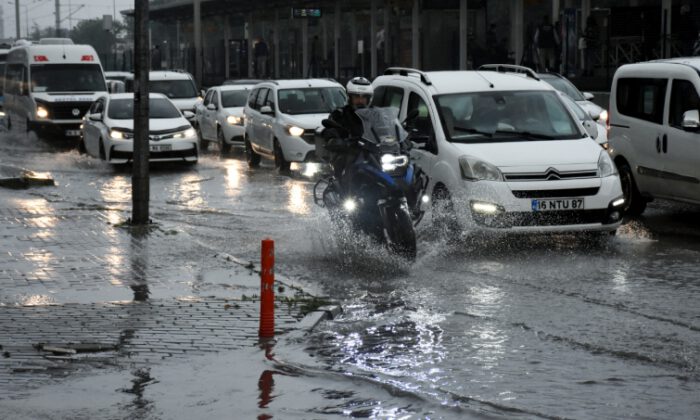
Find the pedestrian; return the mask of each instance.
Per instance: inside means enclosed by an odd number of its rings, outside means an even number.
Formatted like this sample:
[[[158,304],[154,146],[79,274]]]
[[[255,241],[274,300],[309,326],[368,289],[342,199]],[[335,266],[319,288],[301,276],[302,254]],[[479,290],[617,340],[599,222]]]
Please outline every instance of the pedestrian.
[[[256,68],[256,77],[261,78],[267,77],[267,62],[269,53],[269,49],[267,44],[264,39],[260,37],[254,48],[254,53]]]
[[[541,24],[537,29],[534,38],[534,42],[536,46],[539,57],[538,64],[538,71],[545,71],[554,70],[556,57],[555,56],[556,50],[560,43],[560,41],[553,25],[549,21],[548,15],[544,15]]]
[[[152,50],[151,53],[151,70],[161,70],[161,62],[162,58],[159,46],[155,45]]]
[[[595,52],[598,46],[598,42],[599,28],[595,19],[589,15],[586,21],[586,27],[583,34],[579,40],[579,48],[582,52],[581,57],[582,63],[583,76],[592,76],[594,72],[594,62]]]
[[[683,56],[687,56],[694,55],[694,45],[696,38],[695,38],[698,31],[696,23],[692,16],[690,5],[684,4],[680,10],[680,15],[678,25],[678,36],[680,43],[680,51]]]

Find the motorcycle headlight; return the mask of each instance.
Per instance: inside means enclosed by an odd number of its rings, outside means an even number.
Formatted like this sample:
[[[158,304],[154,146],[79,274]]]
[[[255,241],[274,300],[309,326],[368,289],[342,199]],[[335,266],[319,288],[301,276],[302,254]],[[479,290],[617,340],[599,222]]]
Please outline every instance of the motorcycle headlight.
[[[242,125],[243,119],[242,121],[242,117],[240,117],[233,115],[229,115],[226,120],[229,125]]]
[[[48,118],[48,116],[49,114],[47,109],[41,106],[39,106],[37,107],[36,116],[39,118],[43,119]]]
[[[179,132],[173,135],[173,138],[178,139],[189,138],[194,137],[196,136],[196,132],[193,128],[189,128],[189,129]]]
[[[399,166],[400,167],[404,166],[408,164],[408,157],[401,155],[385,154],[381,156],[382,171],[389,172],[396,170]]]
[[[606,150],[602,150],[598,162],[598,173],[600,178],[616,175],[618,172],[616,167]]]
[[[304,129],[297,126],[288,126],[287,129],[288,133],[293,136],[302,136],[304,133]]]
[[[459,158],[459,163],[463,179],[473,181],[483,180],[496,181],[503,181],[503,176],[500,170],[496,166],[473,157],[464,155]]]

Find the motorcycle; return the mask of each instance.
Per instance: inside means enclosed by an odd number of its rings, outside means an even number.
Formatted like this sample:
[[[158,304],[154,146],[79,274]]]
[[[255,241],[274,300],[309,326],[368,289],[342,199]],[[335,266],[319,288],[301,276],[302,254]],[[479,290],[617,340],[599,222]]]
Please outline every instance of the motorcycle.
[[[363,133],[361,137],[346,140],[346,156],[352,156],[352,162],[343,168],[338,180],[334,175],[320,179],[314,187],[314,200],[317,205],[327,208],[334,223],[346,222],[355,229],[363,232],[381,243],[386,244],[390,251],[409,260],[414,260],[416,256],[416,227],[424,215],[422,204],[429,202],[425,193],[428,183],[428,176],[410,161],[409,152],[412,144],[407,133],[396,118],[394,110],[389,108],[366,108],[355,111],[363,123]],[[327,119],[322,122],[325,129],[335,129],[343,133],[343,128],[332,120]],[[334,152],[326,145],[328,150],[331,157]],[[334,173],[338,173],[338,168],[334,168]]]

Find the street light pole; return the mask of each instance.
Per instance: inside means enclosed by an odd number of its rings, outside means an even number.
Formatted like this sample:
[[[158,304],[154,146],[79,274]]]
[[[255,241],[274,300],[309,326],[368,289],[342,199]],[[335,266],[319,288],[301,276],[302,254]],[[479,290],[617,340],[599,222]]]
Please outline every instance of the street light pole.
[[[56,37],[61,37],[60,26],[61,19],[60,18],[60,0],[55,0],[55,31]]]
[[[15,7],[16,27],[16,39],[20,39],[21,34],[20,33],[20,4],[19,0],[15,0]]]
[[[134,45],[135,49],[134,78],[134,135],[132,187],[132,225],[146,225],[149,221],[149,196],[150,192],[149,167],[149,84],[150,52],[148,27],[149,15],[149,0],[135,0]]]

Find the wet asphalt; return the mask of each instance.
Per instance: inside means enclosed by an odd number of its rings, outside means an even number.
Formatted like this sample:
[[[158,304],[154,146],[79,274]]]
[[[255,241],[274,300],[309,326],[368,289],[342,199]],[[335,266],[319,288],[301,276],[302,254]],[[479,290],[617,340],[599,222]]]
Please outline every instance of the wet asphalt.
[[[280,350],[301,369],[328,372],[334,385],[324,387],[365,395],[368,382],[389,391],[369,404],[352,405],[353,399],[329,412],[314,406],[311,413],[366,416],[452,418],[700,418],[700,209],[666,202],[652,202],[642,218],[627,221],[615,237],[600,244],[579,236],[514,236],[474,241],[437,237],[429,228],[429,217],[419,227],[418,259],[412,265],[391,257],[383,249],[359,239],[337,241],[324,211],[312,203],[313,180],[301,168],[290,176],[278,174],[269,162],[254,171],[248,168],[240,151],[221,159],[215,149],[201,157],[197,166],[157,165],[151,171],[151,213],[154,220],[181,223],[195,237],[212,248],[246,259],[258,261],[260,240],[268,236],[276,241],[277,272],[301,281],[344,306],[344,314],[320,325],[310,337],[282,344]],[[129,167],[118,169],[64,147],[5,136],[0,138],[1,162],[51,174],[60,187],[40,193],[80,205],[98,205],[128,217],[131,206]]]

